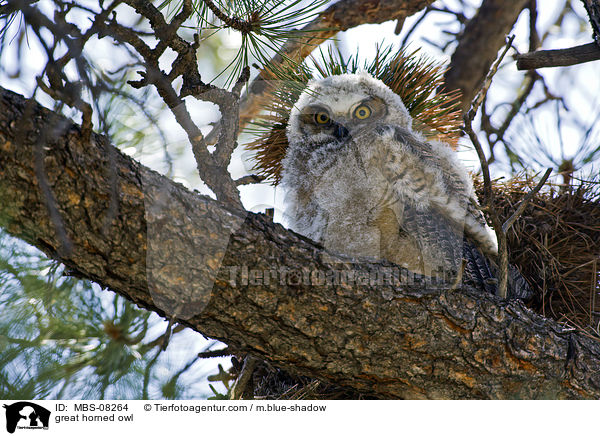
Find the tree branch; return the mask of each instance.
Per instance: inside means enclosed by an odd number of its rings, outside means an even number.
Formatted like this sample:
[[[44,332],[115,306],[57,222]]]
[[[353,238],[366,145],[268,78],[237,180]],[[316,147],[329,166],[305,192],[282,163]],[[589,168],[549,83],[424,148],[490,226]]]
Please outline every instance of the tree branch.
[[[517,70],[528,70],[549,67],[569,66],[597,60],[600,60],[600,48],[595,42],[565,49],[549,50],[540,50],[524,54],[518,54],[514,56],[517,62]]]
[[[114,150],[119,197],[118,214],[108,232],[100,232],[110,193],[107,171],[106,137],[93,134],[90,142],[83,140],[79,127],[36,104],[20,135],[16,130],[25,110],[26,99],[0,88],[0,224],[12,234],[36,246],[71,269],[147,308],[259,358],[267,359],[282,368],[384,398],[600,398],[600,344],[583,336],[565,331],[556,323],[532,312],[517,301],[508,301],[470,289],[452,290],[429,283],[390,264],[361,262],[340,257],[256,214],[243,215],[224,204],[196,194]],[[40,131],[48,131],[44,169],[73,250],[61,256],[58,251],[61,244],[35,177],[34,154]],[[569,371],[564,371],[568,355],[572,357]],[[61,126],[60,135],[53,135],[55,126]]]
[[[474,146],[480,161],[484,182],[484,199],[483,204],[491,220],[498,242],[498,254],[499,272],[498,295],[505,299],[508,294],[508,262],[507,239],[497,212],[492,205],[494,201],[488,162],[486,158],[482,147],[472,127],[472,122],[481,104],[485,98],[493,77],[507,52],[512,46],[514,39],[514,35],[508,38],[505,48],[492,65],[475,97],[471,103],[469,110],[463,116],[465,131],[470,138]]]
[[[466,25],[458,40],[458,44],[451,58],[450,65],[445,76],[445,89],[449,90],[460,89],[462,94],[462,111],[467,112],[476,93],[480,88],[500,48],[504,45],[506,36],[510,31],[524,7],[528,4],[530,0],[521,0],[514,2],[507,2],[503,0],[484,0],[476,14]]]
[[[504,223],[502,227],[503,232],[506,233],[522,213],[527,205],[531,200],[540,190],[546,182],[552,172],[552,168],[548,168],[538,183],[523,199],[515,211]]]

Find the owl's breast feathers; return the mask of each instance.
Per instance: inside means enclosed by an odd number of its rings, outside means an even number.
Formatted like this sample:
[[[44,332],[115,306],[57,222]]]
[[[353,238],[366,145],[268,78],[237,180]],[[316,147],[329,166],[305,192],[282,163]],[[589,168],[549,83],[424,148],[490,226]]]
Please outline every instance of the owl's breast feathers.
[[[419,212],[428,211],[427,225],[435,225],[430,222],[445,222],[458,232],[463,233],[480,249],[487,255],[497,255],[497,242],[495,234],[488,226],[479,208],[470,177],[467,171],[447,144],[426,141],[407,129],[398,126],[378,125],[373,128],[373,132],[362,132],[371,139],[368,143],[365,152],[368,157],[370,171],[381,174],[384,183],[391,185],[401,201],[413,207]],[[364,140],[357,138],[356,142],[365,144]],[[416,219],[425,219],[419,215]]]

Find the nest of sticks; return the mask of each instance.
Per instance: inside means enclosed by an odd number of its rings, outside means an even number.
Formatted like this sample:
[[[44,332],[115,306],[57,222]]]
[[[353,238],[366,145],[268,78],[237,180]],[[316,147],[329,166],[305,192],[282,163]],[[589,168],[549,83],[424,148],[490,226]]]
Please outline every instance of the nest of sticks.
[[[529,304],[532,309],[546,317],[554,319],[568,327],[572,327],[593,338],[600,341],[600,248],[600,180],[580,182],[573,186],[547,184],[527,205],[523,213],[508,232],[507,237],[510,263],[517,266],[534,291],[534,298]],[[533,177],[521,175],[504,182],[497,181],[493,183],[494,204],[502,221],[510,217],[522,199],[537,183]],[[483,188],[483,182],[475,181],[476,188],[481,198]]]

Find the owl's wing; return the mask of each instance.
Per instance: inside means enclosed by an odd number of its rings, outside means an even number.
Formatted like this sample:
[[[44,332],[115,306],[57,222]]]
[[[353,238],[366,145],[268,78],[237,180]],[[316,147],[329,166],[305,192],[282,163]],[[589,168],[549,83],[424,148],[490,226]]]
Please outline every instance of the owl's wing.
[[[497,241],[494,233],[487,225],[478,205],[469,175],[450,148],[443,144],[424,141],[406,129],[394,126],[382,126],[369,133],[369,141],[357,141],[368,145],[368,150],[365,154],[370,172],[378,173],[397,196],[388,196],[388,204],[399,203],[400,207],[396,207],[399,217],[400,231],[409,233],[421,251],[439,264],[450,265],[450,271],[460,267],[460,260],[466,260],[465,273],[466,282],[493,293],[497,292],[497,267],[483,254],[497,254]],[[529,299],[532,295],[531,289],[518,270],[509,264],[509,298]]]
[[[464,228],[464,232],[484,253],[497,255],[497,241],[494,233],[487,225],[481,212],[477,206],[477,202],[469,175],[450,148],[444,144],[422,140],[409,130],[396,126],[383,125],[377,127],[370,135],[368,157],[370,171],[379,171],[388,184],[392,184],[401,199],[412,201],[415,207],[436,212],[441,219],[447,220],[458,228]]]
[[[404,201],[400,227],[402,231],[410,235],[422,258],[424,270],[433,269],[432,273],[437,269],[439,274],[446,274],[446,281],[453,282],[461,267],[463,238],[462,232],[456,230],[455,226],[433,209],[420,205],[416,205],[411,201]]]

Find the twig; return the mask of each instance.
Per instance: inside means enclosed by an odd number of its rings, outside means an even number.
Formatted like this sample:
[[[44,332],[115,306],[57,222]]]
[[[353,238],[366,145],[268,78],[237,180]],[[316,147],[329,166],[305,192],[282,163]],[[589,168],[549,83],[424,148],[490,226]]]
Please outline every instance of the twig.
[[[597,60],[600,60],[600,49],[595,42],[565,49],[551,50],[541,50],[523,54],[518,54],[514,56],[517,62],[517,70],[528,70],[548,67],[569,66]]]
[[[92,107],[81,98],[81,83],[91,88],[91,82],[87,72],[87,64],[82,55],[83,47],[91,35],[89,31],[83,35],[78,27],[65,20],[66,11],[54,15],[55,23],[47,17],[36,7],[30,6],[29,2],[21,2],[17,1],[12,4],[17,5],[25,20],[32,29],[46,53],[48,59],[42,74],[36,78],[37,86],[45,92],[52,98],[80,111],[82,115],[81,134],[89,141],[92,131]],[[77,84],[69,80],[63,70],[65,64],[73,60],[82,82]],[[56,60],[55,55],[56,48],[60,43],[64,43],[68,50],[60,59]],[[43,28],[48,29],[53,38],[52,46],[46,43],[42,32]],[[44,74],[48,80],[48,86],[43,82]],[[97,15],[103,15],[107,10]]]
[[[481,164],[482,173],[484,181],[484,203],[488,203],[493,194],[492,193],[491,180],[487,160],[481,144],[477,136],[474,132],[472,126],[472,119],[468,117],[470,111],[465,114],[463,118],[464,122],[464,130],[468,135],[476,150],[479,160]]]
[[[490,156],[488,159],[488,165],[495,161],[494,149],[498,143],[503,143],[506,151],[510,155],[511,152],[504,137],[508,129],[511,125],[515,118],[522,108],[538,80],[543,81],[543,77],[533,70],[525,74],[523,81],[519,87],[519,91],[514,101],[510,104],[510,108],[499,128],[495,128],[491,123],[491,116],[486,111],[486,104],[485,99],[482,105],[482,110],[481,129],[486,132],[490,150]],[[496,110],[495,107],[491,114],[493,115]]]
[[[397,20],[394,32],[395,35],[399,35],[401,32],[405,21],[405,17],[402,17]]]
[[[463,116],[465,127],[465,131],[472,141],[477,153],[481,164],[484,183],[484,192],[486,204],[490,202],[492,197],[492,189],[488,163],[484,152],[480,142],[477,137],[472,128],[472,122],[476,114],[490,87],[492,79],[498,68],[500,63],[511,46],[514,39],[514,34],[508,40],[504,50],[492,65],[480,89],[472,101],[470,108]]]
[[[538,9],[537,0],[530,0],[528,7],[529,11],[529,51],[531,52],[537,50],[540,46],[540,38],[537,29]]]
[[[265,176],[257,175],[251,174],[253,175],[242,176],[244,177],[239,178],[234,181],[237,186],[252,184],[256,183],[260,183],[266,179],[266,177]]]
[[[522,200],[515,211],[504,223],[502,227],[502,231],[506,233],[512,226],[517,219],[522,213],[527,205],[535,195],[542,187],[545,183],[552,172],[552,168],[548,168],[540,181]]]
[[[484,99],[491,84],[492,79],[505,55],[511,47],[514,39],[514,35],[508,38],[507,43],[503,51],[492,65],[481,87],[475,97],[472,101],[470,109],[464,114],[464,130],[468,135],[474,145],[480,161],[484,182],[484,206],[488,213],[498,240],[499,282],[498,288],[499,294],[502,298],[506,298],[507,294],[508,274],[508,258],[506,234],[502,229],[502,225],[497,212],[492,206],[493,202],[493,194],[488,163],[481,144],[472,127],[472,122],[479,107]]]
[[[198,357],[201,358],[207,358],[220,357],[229,356],[235,353],[228,347],[226,347],[226,348],[218,350],[211,350],[200,352],[198,353]]]
[[[482,102],[486,95],[491,84],[492,78],[496,73],[502,60],[503,60],[506,54],[511,47],[513,42],[515,38],[515,35],[511,35],[508,39],[504,49],[500,56],[496,60],[492,65],[486,76],[482,85],[472,102],[469,110],[467,114],[472,122]]]
[[[166,332],[156,338],[150,342],[142,345],[144,350],[149,350],[157,346],[163,347],[165,341],[165,337]],[[186,327],[180,324],[178,324],[168,332],[172,336],[184,330]]]
[[[402,47],[403,47],[407,44],[408,40],[415,30],[422,22],[426,17],[432,9],[431,6],[428,6],[421,15],[413,24],[409,30],[408,30],[403,39],[400,45]]]
[[[232,390],[231,395],[231,399],[236,400],[241,399],[251,378],[255,368],[256,368],[258,361],[257,359],[249,355],[248,355],[245,360],[240,374]]]
[[[229,16],[222,11],[210,0],[203,0],[203,2],[212,13],[220,20],[228,26],[241,32],[244,34],[249,34],[252,30],[252,23],[233,16]]]
[[[172,328],[175,321],[175,315],[174,315],[169,319],[168,324],[166,330],[162,337],[163,337],[163,339],[160,350],[164,351],[168,347],[170,340],[172,336],[173,330]]]

